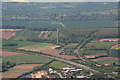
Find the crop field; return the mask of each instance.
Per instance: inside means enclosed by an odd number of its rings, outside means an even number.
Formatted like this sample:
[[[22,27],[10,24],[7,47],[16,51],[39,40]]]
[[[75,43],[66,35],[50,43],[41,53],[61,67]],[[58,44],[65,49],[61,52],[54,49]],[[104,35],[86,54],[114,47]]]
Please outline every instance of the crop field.
[[[100,26],[104,27],[108,27],[112,26],[110,27],[114,26],[118,26],[114,23],[113,22],[112,20],[82,20],[80,21],[67,21],[63,24],[67,27],[75,27],[76,28],[87,27],[85,28],[90,27],[102,27]],[[98,26],[98,24],[99,24],[99,25]]]
[[[22,65],[18,65],[10,69],[9,71],[5,72],[2,73],[2,77],[5,78],[16,78],[20,76],[25,73],[29,72],[35,67],[42,65],[43,64],[20,64]]]
[[[12,31],[10,32],[14,31],[18,31],[23,29],[0,29],[0,31]]]
[[[40,64],[46,63],[52,60],[52,59],[41,57],[43,56],[39,56],[27,54],[17,54],[19,55],[14,55],[3,58],[3,62],[5,62],[9,61],[17,63],[17,64],[22,63],[42,63]]]
[[[40,52],[51,55],[59,57],[70,60],[73,59],[79,59],[77,57],[70,55],[63,55],[59,54],[62,52],[56,49],[47,49],[45,50],[41,50],[37,52]]]
[[[25,29],[24,29],[20,31],[17,31],[15,36],[14,36],[13,40],[25,40],[35,38],[40,38],[38,37],[39,33],[34,32],[36,31],[32,31]],[[32,36],[32,37],[31,38],[31,36]]]
[[[0,38],[2,39],[6,39],[7,40],[11,38],[11,37],[15,35],[15,33],[11,32],[2,32],[2,34],[0,34]]]
[[[113,49],[120,50],[120,44],[116,44],[118,45],[114,45],[110,48]]]
[[[59,61],[55,61],[50,64],[46,66],[50,67],[60,69],[68,67],[71,67],[67,64]]]
[[[118,63],[120,60],[120,58],[108,57],[104,57],[102,58],[94,59],[90,59],[101,64],[109,64]]]
[[[85,45],[86,50],[87,49],[92,48],[99,48],[97,49],[102,48],[109,49],[110,47],[116,44],[118,44],[118,42],[94,42],[96,43],[92,42]]]
[[[37,51],[49,49],[53,49],[60,46],[52,44],[46,43],[39,43],[39,44],[27,46],[18,48],[16,49],[22,49],[30,51]]]
[[[18,48],[16,49],[21,49],[29,51],[32,51],[39,52],[51,55],[63,58],[71,60],[69,59],[78,59],[74,56],[68,55],[60,55],[61,51],[60,51],[54,48],[60,47],[57,45],[46,43],[39,43],[39,44],[27,46]]]
[[[37,44],[37,42],[24,41],[20,41],[10,40],[6,40],[8,41],[3,40],[2,43],[2,48],[5,49],[3,48],[13,49],[25,46]],[[11,46],[11,44],[17,44],[15,46]]]
[[[7,51],[0,51],[0,53],[2,53],[1,57],[6,57],[14,55],[23,54],[25,53],[20,53]]]
[[[67,45],[63,48],[69,49],[73,49],[79,44],[77,43],[71,43]]]

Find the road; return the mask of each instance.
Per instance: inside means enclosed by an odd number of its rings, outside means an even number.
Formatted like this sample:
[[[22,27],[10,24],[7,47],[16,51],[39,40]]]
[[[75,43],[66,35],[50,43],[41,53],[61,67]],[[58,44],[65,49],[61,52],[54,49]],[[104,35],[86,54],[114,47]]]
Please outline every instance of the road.
[[[50,56],[46,55],[43,55],[41,54],[36,56],[41,56],[50,58],[58,60],[66,63],[71,64],[78,67],[82,67],[87,70],[89,70],[95,72],[100,72],[93,69],[91,69],[91,68],[81,64],[74,62],[62,59]]]

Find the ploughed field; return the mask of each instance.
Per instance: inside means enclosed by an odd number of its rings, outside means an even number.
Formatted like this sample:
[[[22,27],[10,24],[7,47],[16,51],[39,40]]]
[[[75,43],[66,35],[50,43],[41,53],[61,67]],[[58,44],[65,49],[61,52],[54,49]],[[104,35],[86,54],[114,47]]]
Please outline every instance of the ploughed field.
[[[1,55],[0,54],[1,57],[5,57],[14,55],[23,54],[23,53],[14,52],[6,51],[0,51]]]
[[[25,73],[32,71],[32,69],[38,66],[41,66],[43,64],[20,64],[22,65],[18,65],[10,69],[9,71],[5,72],[2,73],[2,77],[5,78],[16,78],[20,76]]]
[[[118,45],[113,45],[111,48],[111,49],[120,50],[120,44],[116,44]]]
[[[1,33],[0,34],[0,38],[2,39],[6,39],[7,40],[11,38],[11,37],[15,35],[15,33],[13,32],[3,32]]]
[[[74,56],[66,55],[60,55],[61,51],[54,48],[60,47],[60,46],[52,44],[46,43],[40,43],[38,44],[32,45],[18,48],[16,49],[21,49],[29,51],[32,51],[39,52],[51,55],[63,58],[71,60],[69,59],[78,59]]]

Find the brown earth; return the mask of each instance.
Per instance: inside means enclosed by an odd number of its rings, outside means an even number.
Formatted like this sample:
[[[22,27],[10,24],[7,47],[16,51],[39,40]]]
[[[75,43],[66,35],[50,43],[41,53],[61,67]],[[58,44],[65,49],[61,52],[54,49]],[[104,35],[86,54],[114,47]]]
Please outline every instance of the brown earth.
[[[35,67],[40,65],[42,64],[21,64],[23,65],[18,65],[14,67],[12,67],[14,68],[9,71],[5,72],[2,73],[2,77],[5,78],[16,78],[27,72],[29,72]]]
[[[11,55],[23,54],[23,53],[12,52],[8,51],[0,51],[1,55],[0,56],[2,57],[13,56]]]
[[[66,55],[59,55],[61,54],[58,54],[62,52],[56,49],[49,49],[45,50],[36,51],[39,52],[51,55],[63,58],[70,60],[73,59],[79,59],[75,57],[76,56]]]
[[[3,32],[1,33],[0,34],[0,38],[2,39],[6,39],[7,40],[11,38],[11,37],[15,35],[15,33],[11,32]]]
[[[118,44],[113,46],[109,49],[112,49],[116,47],[120,46],[120,44]]]
[[[102,58],[93,59],[89,59],[93,61],[104,60],[111,59],[120,60],[120,58],[108,57],[100,57]]]

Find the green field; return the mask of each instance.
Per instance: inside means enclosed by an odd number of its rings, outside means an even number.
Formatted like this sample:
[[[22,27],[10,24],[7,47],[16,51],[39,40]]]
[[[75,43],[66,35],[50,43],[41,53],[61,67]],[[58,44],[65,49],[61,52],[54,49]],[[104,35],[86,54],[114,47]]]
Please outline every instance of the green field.
[[[118,27],[117,26],[115,23],[114,24],[112,20],[82,20],[80,21],[67,21],[63,24],[67,27],[71,27],[78,28],[87,27],[85,28],[92,27],[96,27],[94,28],[101,27],[108,27],[112,26],[110,27],[114,26]],[[98,26],[98,24],[99,24],[99,25]]]
[[[57,45],[46,43],[39,43],[39,44],[27,46],[21,47],[18,49],[22,49],[30,51],[37,51],[42,50],[51,49],[56,46],[57,46]]]
[[[113,59],[108,59],[104,60],[101,60],[95,61],[101,64],[109,64],[118,63],[120,61]]]
[[[109,51],[110,47],[118,43],[119,42],[91,42],[87,44],[82,48],[81,49],[80,51],[79,49],[79,54],[82,55],[94,55],[103,56],[108,54],[108,49]]]
[[[92,42],[87,44],[86,44],[84,49],[93,49],[91,48],[95,49],[99,49],[103,48],[108,49],[112,46],[116,44],[118,44],[118,42]]]
[[[22,29],[24,30],[19,31],[18,30],[12,40],[25,40],[29,39],[38,38],[39,39],[38,35],[41,33],[36,33],[35,31],[31,31],[26,29]]]
[[[75,49],[73,48],[77,47],[78,43],[71,43],[67,45],[63,48],[68,49]]]
[[[5,49],[3,48],[13,49],[26,46],[37,44],[37,42],[24,41],[20,41],[12,40],[3,40],[2,43],[2,48]],[[15,46],[3,46],[5,45],[9,45],[10,44],[18,44]]]
[[[71,67],[67,64],[59,61],[54,61],[54,62],[46,66],[55,68],[60,69],[68,67]]]
[[[52,60],[52,59],[47,58],[40,56],[31,55],[27,54],[19,54],[17,55],[9,56],[2,59],[3,61],[4,62],[9,61],[17,63],[17,64],[22,63],[46,63]]]

